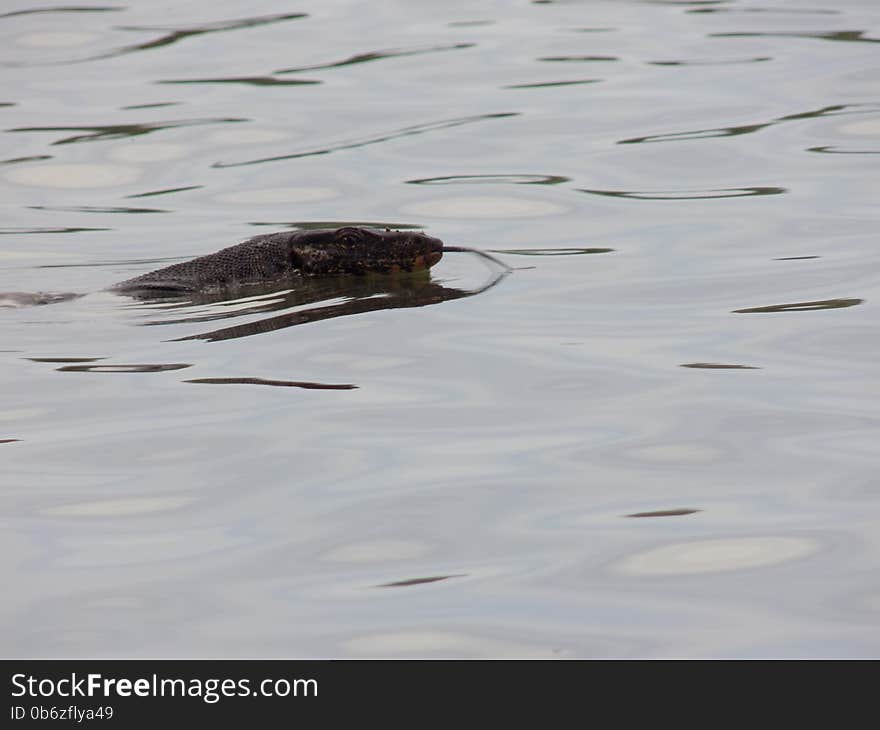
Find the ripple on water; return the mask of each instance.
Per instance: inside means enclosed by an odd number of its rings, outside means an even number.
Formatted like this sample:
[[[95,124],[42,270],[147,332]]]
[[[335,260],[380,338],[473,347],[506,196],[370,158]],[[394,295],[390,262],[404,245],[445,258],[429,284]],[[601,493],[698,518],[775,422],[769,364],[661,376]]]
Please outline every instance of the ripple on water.
[[[726,369],[751,370],[760,369],[759,367],[739,364],[728,364],[705,362],[696,362],[690,363],[681,364],[680,367],[696,369]]]
[[[764,313],[787,312],[809,311],[842,308],[852,307],[863,303],[865,301],[860,298],[840,298],[838,299],[822,300],[760,306],[733,310],[733,313]]]
[[[553,215],[566,211],[566,207],[555,203],[511,197],[491,196],[475,196],[450,198],[414,203],[403,206],[402,210],[408,214],[423,216],[446,218],[494,218],[533,217]]]
[[[312,202],[332,199],[340,196],[339,192],[331,188],[321,187],[279,187],[275,188],[244,190],[218,194],[215,199],[220,202],[247,205],[268,205],[272,204]]]
[[[536,256],[561,256],[584,255],[607,253],[614,252],[613,248],[591,247],[582,248],[578,247],[561,247],[559,248],[531,249],[492,249],[492,253],[501,253],[511,255]]]
[[[88,518],[106,518],[127,517],[179,509],[195,503],[196,498],[192,496],[168,496],[164,497],[135,497],[74,503],[50,507],[43,510],[43,514],[53,517]]]
[[[187,368],[192,366],[192,364],[182,363],[171,363],[167,364],[114,364],[92,365],[70,365],[57,368],[58,371],[69,372],[116,373],[143,373],[162,372]]]
[[[450,574],[448,575],[441,575],[406,579],[379,584],[375,587],[383,588],[396,587],[407,587],[438,582],[450,579],[462,577],[467,577],[468,574]]]
[[[598,83],[602,79],[577,79],[575,80],[561,80],[523,83],[507,85],[501,88],[510,89],[523,89],[544,88],[582,85]]]
[[[404,540],[365,540],[347,543],[333,548],[322,555],[320,560],[335,563],[368,563],[372,562],[383,563],[388,561],[407,560],[422,557],[428,550],[426,543]]]
[[[220,168],[246,166],[328,154],[344,150],[350,150],[403,138],[414,136],[482,121],[500,119],[518,116],[519,112],[502,112],[475,115],[449,119],[408,126],[373,135],[344,140],[317,147],[289,153],[249,159],[236,162],[215,162],[211,167]]]
[[[297,381],[269,379],[254,377],[218,377],[216,378],[206,378],[190,379],[183,382],[189,383],[212,384],[245,384],[284,387],[293,387],[305,389],[328,390],[346,390],[357,389],[358,385],[350,384],[342,384],[322,383],[306,381]]]
[[[771,186],[754,186],[756,187],[681,190],[667,191],[660,190],[652,191],[632,191],[589,189],[576,189],[580,192],[596,195],[621,198],[644,200],[688,200],[711,199],[774,195],[782,194],[787,192],[787,188]]]
[[[259,144],[275,142],[295,136],[288,128],[284,131],[271,129],[247,128],[217,130],[209,135],[208,141],[220,145],[242,145]]]
[[[633,576],[660,576],[714,573],[765,567],[799,559],[815,553],[819,546],[814,540],[797,537],[766,536],[707,540],[673,544],[651,549],[628,557],[618,562],[612,569],[621,574]]]
[[[17,37],[13,40],[14,45],[38,48],[60,48],[81,46],[86,45],[98,38],[98,34],[77,32],[62,32],[51,32],[31,33]]]
[[[431,185],[468,184],[519,184],[552,185],[564,183],[570,181],[569,177],[554,175],[526,174],[476,174],[472,175],[460,175],[425,178],[406,180],[408,184]]]
[[[683,516],[689,515],[701,512],[703,510],[686,508],[678,508],[674,509],[659,510],[633,513],[624,516],[628,518],[643,518],[660,517]]]
[[[115,160],[138,163],[164,161],[183,158],[188,154],[188,150],[184,145],[159,143],[142,143],[115,146],[109,156]]]
[[[378,656],[421,656],[480,657],[515,657],[519,658],[538,657],[548,658],[557,656],[552,647],[535,645],[508,641],[454,631],[430,630],[405,630],[393,632],[371,634],[350,639],[344,643],[344,648],[355,655]]]
[[[5,173],[4,177],[11,182],[23,185],[40,187],[73,189],[109,187],[130,184],[141,178],[141,169],[119,165],[75,163],[55,163],[38,165],[13,169]]]

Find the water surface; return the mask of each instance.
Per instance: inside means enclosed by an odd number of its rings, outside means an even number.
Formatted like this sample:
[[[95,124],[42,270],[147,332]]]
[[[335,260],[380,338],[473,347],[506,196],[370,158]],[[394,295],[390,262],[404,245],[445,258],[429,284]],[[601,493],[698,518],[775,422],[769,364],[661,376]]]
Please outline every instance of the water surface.
[[[865,657],[880,653],[878,301],[877,213],[880,104],[876,76],[880,13],[869,0],[576,1],[383,2],[135,2],[51,5],[18,0],[0,12],[0,206],[0,291],[87,294],[43,307],[0,307],[0,493],[3,497],[1,654],[12,657],[502,657]],[[422,229],[450,244],[491,250],[518,270],[503,278],[475,256],[451,253],[425,277],[336,282],[180,302],[142,302],[100,291],[110,284],[265,232],[350,224]]]

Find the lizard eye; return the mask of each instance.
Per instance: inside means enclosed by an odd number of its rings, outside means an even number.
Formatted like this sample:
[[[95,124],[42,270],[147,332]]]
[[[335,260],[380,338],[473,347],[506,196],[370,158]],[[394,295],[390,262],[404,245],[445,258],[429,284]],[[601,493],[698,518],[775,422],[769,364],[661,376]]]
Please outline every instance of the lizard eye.
[[[337,231],[337,240],[342,243],[348,245],[354,245],[362,240],[361,232],[355,228],[342,228]]]

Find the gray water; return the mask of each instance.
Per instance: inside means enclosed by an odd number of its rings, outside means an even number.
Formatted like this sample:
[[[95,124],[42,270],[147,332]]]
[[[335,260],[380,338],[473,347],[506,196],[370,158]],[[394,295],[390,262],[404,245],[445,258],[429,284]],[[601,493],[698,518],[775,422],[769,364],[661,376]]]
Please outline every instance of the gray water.
[[[90,293],[71,302],[0,309],[0,493],[2,497],[0,654],[12,657],[857,657],[880,655],[880,451],[878,202],[880,6],[873,0],[556,1],[146,0],[52,4],[5,0],[0,5],[0,235],[0,291]],[[100,291],[114,282],[266,232],[353,223],[420,228],[450,244],[491,250],[517,270],[505,277],[471,254],[449,254],[424,278],[316,283],[310,292],[262,292],[228,301],[142,302]]]

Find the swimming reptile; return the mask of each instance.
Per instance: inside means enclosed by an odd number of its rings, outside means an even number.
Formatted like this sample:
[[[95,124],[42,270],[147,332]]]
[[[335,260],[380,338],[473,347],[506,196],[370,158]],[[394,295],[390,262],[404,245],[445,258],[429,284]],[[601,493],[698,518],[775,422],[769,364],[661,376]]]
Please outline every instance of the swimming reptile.
[[[273,280],[292,275],[304,276],[359,275],[370,273],[387,273],[428,269],[441,259],[444,248],[443,241],[418,232],[380,231],[354,227],[345,227],[337,229],[312,230],[259,235],[211,254],[173,265],[115,284],[111,290],[134,295],[145,294],[161,295],[205,290]]]
[[[469,251],[491,260],[509,272],[510,268],[490,255],[475,249],[447,246],[439,239],[414,231],[377,230],[355,227],[286,232],[258,235],[240,243],[186,262],[171,265],[112,285],[108,290],[139,298],[177,297],[191,293],[215,292],[252,284],[262,284],[294,277],[320,277],[407,272],[426,270],[438,262],[445,251]],[[0,305],[7,302],[17,306],[60,302],[82,296],[78,294],[0,292]]]

